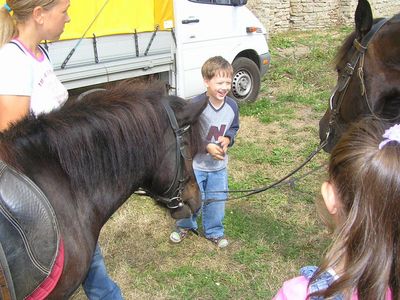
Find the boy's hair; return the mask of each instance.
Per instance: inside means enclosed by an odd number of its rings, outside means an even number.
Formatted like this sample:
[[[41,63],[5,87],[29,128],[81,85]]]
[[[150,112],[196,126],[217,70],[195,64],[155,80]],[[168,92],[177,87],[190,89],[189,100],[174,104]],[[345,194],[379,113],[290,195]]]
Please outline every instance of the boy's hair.
[[[319,275],[330,267],[337,267],[340,260],[344,261],[343,271],[339,271],[339,278],[325,291],[312,294],[322,296],[326,298],[340,292],[348,297],[356,290],[359,299],[383,300],[389,287],[392,292],[392,299],[399,299],[400,293],[400,182],[400,144],[392,141],[379,150],[378,145],[383,139],[382,135],[389,126],[376,119],[367,118],[351,126],[334,148],[330,158],[329,167],[329,179],[336,190],[341,206],[339,214],[340,223],[335,232],[335,239],[331,248],[324,259],[317,274],[315,274],[311,281],[315,280]]]
[[[8,11],[4,5],[0,6],[0,47],[9,42],[12,38],[18,34],[16,24],[25,22],[31,16],[35,7],[40,6],[46,9],[50,9],[58,3],[58,0],[7,0],[6,3],[11,11]]]
[[[203,65],[201,71],[203,78],[204,79],[209,80],[213,78],[214,76],[219,75],[219,74],[224,76],[231,77],[232,79],[233,73],[233,69],[231,65],[227,60],[220,56],[216,56],[208,59]]]

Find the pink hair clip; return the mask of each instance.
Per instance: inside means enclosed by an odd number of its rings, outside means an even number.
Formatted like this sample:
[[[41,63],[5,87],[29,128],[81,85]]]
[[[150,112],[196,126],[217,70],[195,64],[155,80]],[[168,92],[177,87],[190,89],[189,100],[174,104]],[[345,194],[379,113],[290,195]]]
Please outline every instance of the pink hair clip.
[[[385,129],[385,133],[381,136],[385,139],[379,144],[378,148],[381,149],[388,143],[392,141],[394,141],[400,144],[400,124],[397,124],[393,126],[386,130]]]

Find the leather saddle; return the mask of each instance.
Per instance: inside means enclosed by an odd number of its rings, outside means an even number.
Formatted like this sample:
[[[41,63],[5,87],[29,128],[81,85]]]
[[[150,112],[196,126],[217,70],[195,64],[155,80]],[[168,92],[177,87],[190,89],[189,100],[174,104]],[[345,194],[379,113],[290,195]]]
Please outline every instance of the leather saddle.
[[[4,286],[8,288],[10,299],[23,299],[31,294],[51,273],[57,257],[60,241],[60,232],[55,213],[47,198],[39,188],[28,178],[0,160],[0,272],[0,288],[2,288],[1,279],[5,278]],[[5,289],[0,294],[0,299],[7,300]]]

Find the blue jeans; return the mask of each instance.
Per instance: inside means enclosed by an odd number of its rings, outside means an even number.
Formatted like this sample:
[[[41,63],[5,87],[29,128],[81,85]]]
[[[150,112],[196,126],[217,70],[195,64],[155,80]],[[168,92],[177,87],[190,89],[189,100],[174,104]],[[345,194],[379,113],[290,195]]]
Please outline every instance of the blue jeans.
[[[98,300],[102,299],[107,300],[119,300],[123,299],[119,288],[116,283],[112,281],[110,277],[108,276],[103,257],[100,248],[98,244],[96,244],[95,252],[94,253],[88,273],[82,285],[86,295],[90,300]]]
[[[208,172],[197,170],[194,171],[199,188],[202,194],[203,205],[202,206],[202,222],[205,238],[216,238],[224,236],[224,228],[223,223],[225,212],[225,201],[221,201],[205,203],[203,202],[210,199],[223,200],[227,200],[227,193],[213,193],[213,191],[228,191],[228,182],[227,169],[226,168],[213,172]],[[198,213],[198,211],[189,218],[178,220],[176,223],[178,227],[195,229],[197,230],[198,226],[196,221]]]

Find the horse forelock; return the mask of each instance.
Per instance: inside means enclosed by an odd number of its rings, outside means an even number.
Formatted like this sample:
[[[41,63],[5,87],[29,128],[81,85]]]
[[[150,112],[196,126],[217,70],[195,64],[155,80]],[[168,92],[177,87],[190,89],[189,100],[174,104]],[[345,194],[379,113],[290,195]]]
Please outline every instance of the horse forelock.
[[[354,31],[348,35],[341,46],[337,52],[337,53],[333,60],[336,68],[340,65],[345,61],[346,62],[348,54],[353,45],[353,42],[356,36],[356,34]]]

